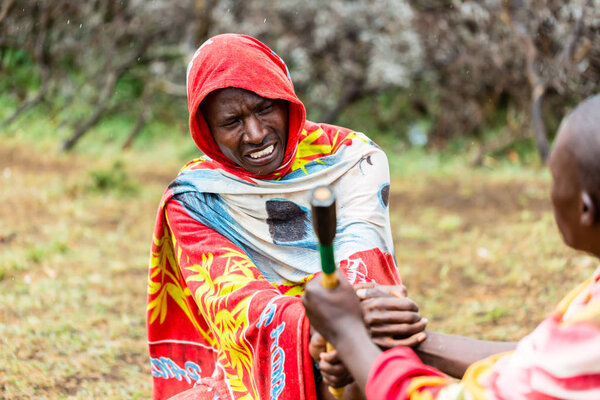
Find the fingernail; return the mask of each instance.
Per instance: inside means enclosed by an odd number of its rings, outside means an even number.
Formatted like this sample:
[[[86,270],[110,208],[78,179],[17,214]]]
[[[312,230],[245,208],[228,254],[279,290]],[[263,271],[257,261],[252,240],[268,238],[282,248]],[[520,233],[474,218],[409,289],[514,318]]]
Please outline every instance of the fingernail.
[[[420,342],[425,340],[426,338],[426,334],[422,332],[423,333],[419,334],[417,340]]]
[[[422,318],[422,323],[423,321],[426,325],[428,323],[428,319],[426,318]]]
[[[365,297],[367,292],[366,293],[366,289],[359,289],[356,291],[356,295],[359,297]]]

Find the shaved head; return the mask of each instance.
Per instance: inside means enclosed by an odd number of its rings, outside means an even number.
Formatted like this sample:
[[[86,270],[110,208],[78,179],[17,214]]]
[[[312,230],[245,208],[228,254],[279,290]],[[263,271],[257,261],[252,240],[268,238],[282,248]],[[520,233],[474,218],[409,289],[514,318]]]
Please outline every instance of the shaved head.
[[[561,123],[550,158],[549,163],[553,178],[552,191],[551,195],[556,221],[565,241],[568,245],[577,249],[584,250],[600,256],[600,96],[595,96],[586,100],[576,107]]]
[[[583,188],[595,193],[600,193],[600,94],[586,100],[576,107],[562,122],[556,139],[556,143],[553,153],[557,151],[557,149],[569,151],[576,160],[578,167],[578,176],[580,184]]]

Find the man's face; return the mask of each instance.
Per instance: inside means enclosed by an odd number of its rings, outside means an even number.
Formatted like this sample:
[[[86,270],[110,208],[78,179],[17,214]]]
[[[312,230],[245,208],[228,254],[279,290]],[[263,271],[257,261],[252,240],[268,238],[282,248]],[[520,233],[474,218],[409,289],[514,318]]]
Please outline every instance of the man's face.
[[[202,102],[200,108],[209,127],[215,141],[225,156],[239,166],[256,175],[268,175],[275,171],[283,162],[288,134],[288,114],[287,101],[268,99],[246,90],[237,88],[225,88],[210,93]]]

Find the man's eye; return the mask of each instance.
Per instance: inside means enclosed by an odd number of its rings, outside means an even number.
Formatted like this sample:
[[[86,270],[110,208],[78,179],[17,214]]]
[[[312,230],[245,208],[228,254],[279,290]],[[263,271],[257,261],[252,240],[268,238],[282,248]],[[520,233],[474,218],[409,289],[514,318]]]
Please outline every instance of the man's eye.
[[[270,104],[263,107],[262,108],[259,113],[262,114],[267,114],[271,112],[273,108],[273,105]]]
[[[221,124],[222,127],[232,127],[236,125],[239,121],[240,120],[234,119],[232,120],[228,120]]]

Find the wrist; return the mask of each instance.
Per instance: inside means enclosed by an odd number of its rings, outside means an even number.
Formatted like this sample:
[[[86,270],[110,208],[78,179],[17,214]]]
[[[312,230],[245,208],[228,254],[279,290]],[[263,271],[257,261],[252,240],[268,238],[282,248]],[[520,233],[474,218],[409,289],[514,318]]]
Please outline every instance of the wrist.
[[[331,339],[330,342],[336,349],[352,349],[367,341],[371,341],[370,335],[361,320],[357,321],[346,318],[346,320],[341,322],[338,326],[340,328],[330,332]]]
[[[365,327],[361,323],[360,327],[349,328],[346,332],[348,333],[338,337],[334,346],[337,351],[338,357],[346,367],[354,378],[356,382],[364,392],[368,376],[371,368],[378,356],[382,353],[381,349],[374,343]]]
[[[359,356],[366,352],[375,352],[380,353],[381,351],[378,346],[374,344],[366,328],[361,324],[360,326],[348,328],[344,334],[337,337],[335,342],[331,343],[336,349],[340,358],[347,365],[348,365],[344,359],[344,356],[352,357]]]

